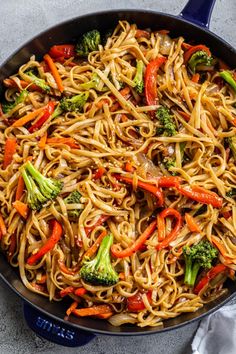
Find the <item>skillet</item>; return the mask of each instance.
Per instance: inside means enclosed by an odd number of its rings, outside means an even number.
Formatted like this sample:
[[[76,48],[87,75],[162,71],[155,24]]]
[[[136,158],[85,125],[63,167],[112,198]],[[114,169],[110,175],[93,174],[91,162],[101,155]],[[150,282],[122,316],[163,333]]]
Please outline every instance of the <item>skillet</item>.
[[[139,10],[115,10],[90,14],[67,21],[51,28],[40,34],[27,43],[8,58],[0,68],[0,90],[3,90],[2,80],[15,72],[19,66],[26,62],[33,53],[39,59],[53,44],[72,43],[85,32],[95,28],[103,32],[115,27],[118,20],[127,20],[132,23],[136,23],[139,28],[150,28],[154,30],[166,28],[170,30],[171,37],[176,37],[182,35],[188,40],[193,40],[197,43],[203,43],[210,47],[213,52],[232,67],[236,67],[236,52],[230,45],[208,30],[209,23],[215,0],[189,0],[187,4],[179,16],[175,16],[151,11]],[[157,327],[141,328],[130,325],[124,325],[120,327],[113,327],[108,322],[87,318],[72,318],[68,321],[64,321],[65,310],[68,306],[67,301],[50,303],[47,299],[31,292],[25,288],[17,273],[2,256],[0,262],[0,276],[13,291],[22,298],[25,318],[30,328],[39,335],[53,342],[66,346],[82,346],[94,338],[94,334],[127,335],[133,335],[156,334],[180,327],[211,313],[221,307],[236,294],[236,284],[232,282],[225,283],[229,290],[228,294],[206,305],[195,313],[183,314],[177,318],[166,320],[162,328]]]

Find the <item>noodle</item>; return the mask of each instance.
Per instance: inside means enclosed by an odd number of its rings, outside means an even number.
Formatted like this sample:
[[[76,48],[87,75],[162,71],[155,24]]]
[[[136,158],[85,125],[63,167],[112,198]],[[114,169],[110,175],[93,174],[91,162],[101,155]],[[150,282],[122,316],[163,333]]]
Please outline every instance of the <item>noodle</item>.
[[[194,83],[184,58],[184,38],[171,39],[168,35],[161,32],[143,31],[143,36],[136,38],[137,27],[121,20],[113,33],[107,39],[106,44],[98,46],[98,50],[90,52],[87,59],[70,58],[54,62],[64,88],[63,97],[70,97],[89,91],[89,97],[81,111],[61,112],[55,117],[51,114],[45,122],[34,131],[29,129],[43,117],[43,113],[32,122],[16,127],[13,123],[38,108],[46,107],[51,100],[59,108],[61,96],[55,78],[45,65],[33,56],[10,78],[14,84],[6,89],[5,98],[6,102],[14,102],[20,90],[28,89],[28,97],[6,113],[0,115],[1,152],[0,187],[1,214],[7,229],[6,234],[1,234],[1,249],[6,254],[11,265],[19,269],[21,280],[28,289],[56,301],[61,299],[60,292],[68,287],[85,288],[84,295],[69,294],[80,306],[90,307],[96,304],[109,304],[113,315],[109,321],[114,325],[130,323],[140,326],[162,326],[164,320],[178,316],[183,313],[196,311],[207,302],[225,293],[221,282],[198,293],[184,282],[185,264],[182,247],[198,244],[202,239],[219,246],[219,254],[214,264],[222,263],[227,269],[223,275],[236,270],[236,211],[235,196],[236,171],[234,158],[226,139],[235,136],[236,94],[220,77],[217,70],[202,71],[200,81]],[[83,280],[79,271],[83,263],[83,257],[103,231],[113,235],[114,250],[121,252],[135,244],[139,237],[159,214],[169,208],[178,211],[182,223],[175,238],[171,240],[167,247],[160,248],[159,229],[155,229],[139,249],[125,257],[116,257],[112,250],[112,266],[119,275],[119,281],[114,285],[105,286],[92,284]],[[45,176],[58,179],[63,182],[63,188],[58,196],[45,204],[40,211],[30,210],[25,221],[13,207],[22,167],[28,160]],[[183,188],[203,188],[211,196],[218,194],[222,204],[220,208],[180,193],[180,189],[173,186],[161,189],[165,203],[158,206],[157,198],[150,192],[139,187],[141,182],[156,189],[160,176],[179,177]],[[136,60],[141,60],[146,68],[153,60],[163,56],[167,59],[159,69],[156,80],[158,96],[156,101],[149,104],[145,93],[137,93],[133,79],[136,72]],[[50,223],[55,218],[63,228],[62,238],[34,264],[27,263],[27,259],[34,254],[49,240],[51,232]],[[172,135],[159,133],[161,124],[153,113],[163,106],[171,112],[177,132]],[[3,168],[5,141],[9,138],[17,138],[17,148],[8,166]],[[34,89],[35,83],[28,71],[38,71],[40,79],[44,80],[49,87],[49,91]],[[175,217],[166,216],[164,224],[165,241],[174,227]],[[199,232],[192,232],[184,220],[185,213],[190,213],[198,226]],[[81,195],[80,202],[66,203],[65,198],[76,189]],[[128,310],[127,305],[136,296],[141,296],[137,310]],[[98,78],[98,85],[87,90],[84,85],[94,79]],[[20,201],[27,204],[27,190],[25,186]],[[80,211],[77,219],[69,217],[72,210]],[[39,148],[39,141],[45,135],[46,142],[44,148]],[[124,177],[132,179],[132,184],[123,181]],[[26,88],[22,86],[24,82],[28,83]]]

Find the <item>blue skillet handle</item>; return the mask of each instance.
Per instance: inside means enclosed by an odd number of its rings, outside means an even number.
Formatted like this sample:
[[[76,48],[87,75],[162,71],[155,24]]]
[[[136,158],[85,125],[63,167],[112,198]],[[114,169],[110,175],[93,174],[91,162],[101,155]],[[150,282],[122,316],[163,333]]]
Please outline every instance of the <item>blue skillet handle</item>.
[[[91,333],[79,330],[71,326],[55,320],[39,311],[25,302],[24,301],[23,306],[24,316],[27,324],[38,336],[48,340],[57,344],[69,347],[77,347],[82,346],[86,344],[92,340],[95,336]]]
[[[201,26],[202,27],[209,27],[210,20],[212,11],[216,0],[189,0],[188,2],[180,14],[183,18],[193,23]]]

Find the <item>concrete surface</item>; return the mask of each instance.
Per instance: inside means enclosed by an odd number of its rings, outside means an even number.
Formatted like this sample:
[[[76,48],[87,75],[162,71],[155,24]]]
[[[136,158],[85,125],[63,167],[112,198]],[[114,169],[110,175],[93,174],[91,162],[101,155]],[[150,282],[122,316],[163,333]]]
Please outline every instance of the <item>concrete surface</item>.
[[[27,354],[36,353],[51,354],[58,353],[103,354],[107,353],[114,354],[127,353],[125,354],[144,353],[186,354],[191,353],[190,344],[198,324],[197,322],[166,334],[161,334],[153,336],[137,337],[117,337],[99,336],[85,346],[77,349],[65,348],[40,339],[28,329],[23,320],[21,302],[1,281],[0,284],[0,354]],[[150,9],[174,14],[178,14],[185,4],[185,0],[114,0],[34,0],[0,0],[0,64],[18,47],[35,35],[46,28],[72,17],[99,10],[118,8],[137,8]],[[235,29],[236,5],[236,0],[217,0],[212,16],[211,29],[220,36],[236,47]]]

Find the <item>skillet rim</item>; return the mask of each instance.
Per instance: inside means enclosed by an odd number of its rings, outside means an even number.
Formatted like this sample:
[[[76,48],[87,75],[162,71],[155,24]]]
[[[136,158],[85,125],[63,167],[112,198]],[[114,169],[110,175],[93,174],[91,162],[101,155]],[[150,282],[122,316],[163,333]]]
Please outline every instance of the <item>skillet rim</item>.
[[[94,17],[101,15],[125,13],[133,14],[149,14],[155,16],[162,16],[176,21],[181,23],[185,23],[194,29],[199,32],[204,32],[224,45],[228,50],[232,52],[232,55],[236,55],[236,50],[232,45],[210,30],[206,27],[202,27],[186,19],[180,15],[173,15],[158,11],[139,8],[140,9],[134,9],[116,9],[104,10],[88,13],[78,16],[73,17],[64,21],[58,22],[41,31],[25,42],[6,58],[0,65],[0,71],[22,50],[26,47],[32,45],[32,42],[43,36],[47,35],[48,32],[85,18]],[[196,321],[198,321],[216,311],[227,303],[236,296],[236,290],[230,294],[213,307],[205,312],[196,317],[174,325],[169,327],[152,327],[153,331],[149,328],[135,332],[127,330],[120,332],[113,332],[109,330],[97,329],[92,328],[69,321],[65,321],[64,318],[61,318],[49,312],[25,297],[14,285],[10,283],[6,277],[0,271],[0,277],[9,288],[26,303],[40,312],[54,320],[71,327],[76,330],[98,334],[117,336],[130,336],[149,335],[166,332],[183,327]],[[16,271],[15,270],[16,277],[22,282]],[[14,268],[7,264],[13,272]],[[40,296],[39,294],[35,294],[35,296]]]

